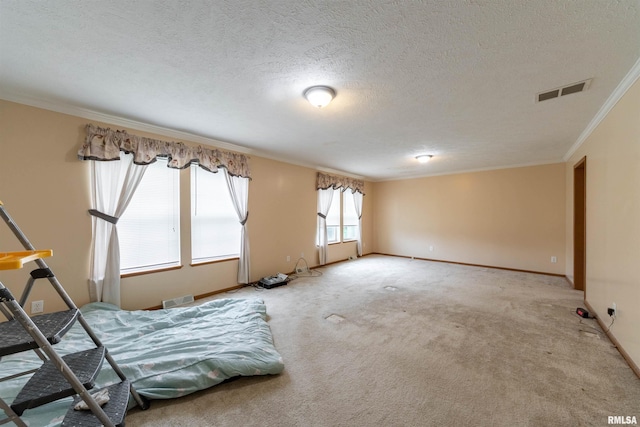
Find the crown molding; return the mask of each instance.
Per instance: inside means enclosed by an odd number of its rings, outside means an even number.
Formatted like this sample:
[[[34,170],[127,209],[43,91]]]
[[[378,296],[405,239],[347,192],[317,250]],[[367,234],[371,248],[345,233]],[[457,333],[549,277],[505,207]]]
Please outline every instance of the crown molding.
[[[347,177],[355,179],[372,181],[374,181],[364,176],[354,174],[334,169],[324,167],[316,166],[312,168],[314,168],[318,171],[327,173],[333,175],[338,175]]]
[[[640,57],[631,69],[612,93],[595,116],[583,131],[575,142],[570,148],[563,158],[566,163],[571,157],[580,147],[608,114],[611,110],[624,95],[640,76]]]
[[[435,176],[460,174],[513,168],[534,166],[557,163],[552,161],[519,164],[496,167],[481,168],[429,174],[377,179],[347,172],[280,157],[264,152],[191,133],[129,119],[84,108],[22,95],[17,95],[0,89],[0,99],[60,113],[97,121],[110,125],[114,125],[174,138],[216,147],[245,154],[252,154],[263,158],[337,175],[373,182],[380,182],[422,178]],[[628,74],[623,81],[630,80],[622,93],[623,94],[640,75],[640,59],[633,68],[637,70],[633,79],[627,79],[632,73]],[[613,106],[622,95],[620,95],[609,109]],[[571,156],[572,152],[564,156]],[[618,88],[623,87],[622,82]]]
[[[85,108],[54,101],[46,100],[39,98],[20,95],[2,90],[0,90],[0,99],[73,116],[101,122],[110,125],[114,125],[174,138],[216,147],[245,154],[257,154],[255,150],[245,147],[196,134],[134,120]]]
[[[346,172],[275,156],[268,153],[196,134],[138,121],[115,115],[100,112],[59,102],[23,95],[0,89],[0,99],[47,110],[100,122],[108,125],[119,126],[131,129],[157,134],[163,136],[216,147],[245,154],[252,154],[267,159],[349,177],[367,180],[363,177]]]
[[[493,166],[481,168],[458,170],[435,173],[416,175],[411,175],[403,177],[396,177],[370,180],[373,182],[383,182],[418,179],[440,176],[455,175],[484,172],[494,171],[508,169],[512,169],[530,167],[558,164],[563,164],[566,162],[559,160],[556,161],[551,160],[547,161],[524,163],[501,166]]]

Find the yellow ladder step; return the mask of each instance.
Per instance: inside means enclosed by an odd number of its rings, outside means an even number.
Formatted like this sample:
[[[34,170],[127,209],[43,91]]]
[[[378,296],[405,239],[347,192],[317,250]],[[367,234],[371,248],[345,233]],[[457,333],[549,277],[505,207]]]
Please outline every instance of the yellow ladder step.
[[[34,250],[30,251],[2,252],[0,252],[0,270],[5,270],[18,269],[22,268],[25,263],[38,259],[52,256],[53,252],[52,250]]]

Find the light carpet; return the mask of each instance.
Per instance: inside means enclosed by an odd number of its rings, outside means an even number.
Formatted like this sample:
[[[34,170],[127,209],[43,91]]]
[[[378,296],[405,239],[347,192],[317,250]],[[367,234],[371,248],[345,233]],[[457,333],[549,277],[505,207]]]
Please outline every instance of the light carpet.
[[[609,415],[640,416],[640,382],[594,320],[580,319],[574,310],[583,304],[583,293],[572,289],[564,278],[536,274],[375,255],[315,269],[323,274],[319,277],[301,277],[282,287],[266,290],[247,288],[215,296],[219,298],[259,296],[265,301],[275,345],[285,361],[284,373],[274,376],[240,378],[180,399],[152,402],[150,410],[133,409],[127,417],[127,426],[574,426],[607,426]]]

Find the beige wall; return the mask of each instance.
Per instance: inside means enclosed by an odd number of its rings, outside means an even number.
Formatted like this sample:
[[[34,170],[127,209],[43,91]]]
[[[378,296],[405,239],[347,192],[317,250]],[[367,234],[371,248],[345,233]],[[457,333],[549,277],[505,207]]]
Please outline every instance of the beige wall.
[[[586,156],[586,300],[605,323],[609,323],[608,309],[615,301],[618,311],[616,320],[611,332],[636,364],[640,366],[640,312],[638,308],[640,301],[640,80],[633,85],[573,155],[566,164],[567,214],[567,275],[573,279],[573,166]]]
[[[85,136],[84,127],[90,120],[0,100],[0,198],[10,214],[37,248],[53,248],[54,256],[47,261],[78,306],[88,302],[87,278],[89,273],[89,250],[91,238],[91,219],[86,210],[90,207],[89,162],[77,161],[77,152]],[[315,170],[250,155],[253,180],[250,184],[248,226],[251,251],[251,279],[256,280],[266,275],[292,271],[302,253],[311,268],[318,265],[318,259],[315,245],[316,213]],[[199,295],[236,286],[237,260],[190,267],[189,171],[184,169],[181,173],[181,249],[183,264],[181,269],[126,278],[122,280],[122,307],[128,309],[138,309],[159,305],[161,300],[187,294]],[[372,241],[372,187],[366,182],[363,215],[363,234],[365,253],[370,252],[368,242]],[[24,270],[0,272],[0,280],[15,293],[20,293],[32,265]],[[45,299],[45,312],[63,307],[46,283],[38,283],[31,299]],[[330,245],[328,256],[330,262],[346,259],[355,253],[355,243]],[[21,250],[21,246],[4,224],[0,224],[0,251]],[[129,129],[132,133],[168,140],[175,139]],[[115,125],[96,123],[104,126],[121,129]]]
[[[565,196],[563,164],[546,165],[375,183],[374,226],[376,231],[374,251],[382,253],[551,273],[564,275],[565,261]],[[557,263],[551,263],[551,256],[557,257]]]
[[[640,314],[635,308],[640,300],[640,262],[640,167],[640,82],[634,85],[567,163],[365,184],[363,229],[364,253],[374,252],[572,275],[572,219],[573,165],[587,155],[587,301],[605,321],[607,306],[616,301],[619,315],[612,332],[636,363],[640,364],[640,336],[637,332]],[[54,248],[54,255],[48,262],[79,306],[88,302],[87,284],[91,231],[89,181],[89,163],[77,160],[76,153],[83,140],[86,119],[0,100],[0,199],[37,248]],[[252,155],[248,229],[251,241],[251,280],[280,271],[291,271],[302,253],[311,266],[317,265],[317,251],[314,244],[316,217],[315,170]],[[158,305],[161,300],[189,293],[197,295],[235,286],[237,261],[189,267],[189,172],[181,171],[183,269],[122,279],[123,308],[134,309]],[[17,294],[21,291],[29,269],[0,272],[0,280]],[[57,298],[45,283],[38,283],[32,299],[44,299],[46,311],[62,308]],[[354,242],[329,246],[329,263],[355,254]],[[21,246],[4,225],[0,226],[0,251],[21,250]],[[167,139],[132,129],[133,133]],[[551,255],[559,259],[555,265],[550,262]]]

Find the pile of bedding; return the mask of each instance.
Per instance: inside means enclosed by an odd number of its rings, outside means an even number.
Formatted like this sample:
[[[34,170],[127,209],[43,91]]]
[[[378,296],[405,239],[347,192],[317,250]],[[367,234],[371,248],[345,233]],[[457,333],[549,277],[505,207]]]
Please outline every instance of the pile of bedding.
[[[91,303],[81,308],[84,317],[139,393],[150,399],[163,399],[179,397],[213,386],[231,377],[274,374],[280,373],[284,368],[282,359],[274,346],[271,332],[266,320],[266,308],[261,298],[249,299],[222,299],[210,301],[197,306],[150,311],[127,311],[105,303]],[[22,419],[30,425],[53,427],[60,423],[70,404],[71,397],[24,412]],[[42,363],[33,351],[3,357],[0,363],[2,377],[36,368]],[[79,324],[75,324],[55,348],[62,355],[90,348],[93,343]],[[25,377],[0,383],[0,396],[8,403],[12,402],[29,376]],[[96,382],[96,387],[119,381],[106,359]]]

